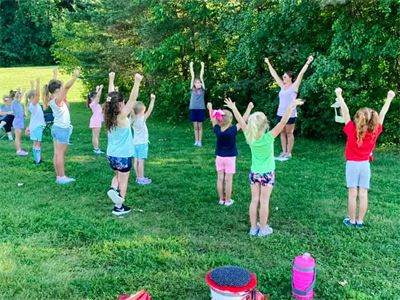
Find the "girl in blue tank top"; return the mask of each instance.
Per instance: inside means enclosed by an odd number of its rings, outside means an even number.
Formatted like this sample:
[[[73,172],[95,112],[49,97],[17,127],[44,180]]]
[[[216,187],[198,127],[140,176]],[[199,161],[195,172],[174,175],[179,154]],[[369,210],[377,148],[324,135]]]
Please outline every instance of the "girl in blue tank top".
[[[285,72],[281,79],[275,70],[272,66],[268,58],[265,58],[265,62],[268,66],[271,75],[274,79],[281,89],[279,93],[279,105],[276,118],[277,122],[279,122],[292,101],[296,99],[301,82],[306,71],[313,60],[313,56],[309,56],[307,61],[301,70],[295,81],[293,83],[294,76],[292,72],[290,71]],[[282,153],[274,159],[281,161],[289,160],[292,156],[292,152],[294,144],[294,133],[295,123],[297,116],[297,110],[294,108],[291,113],[289,120],[286,125],[283,129],[280,134],[281,143],[282,147]]]
[[[108,197],[113,201],[115,205],[112,214],[119,216],[128,213],[132,210],[123,204],[125,200],[129,177],[132,166],[132,159],[134,148],[131,128],[128,117],[134,106],[138,97],[140,83],[143,77],[139,74],[135,74],[135,81],[128,102],[125,104],[123,96],[120,92],[115,91],[114,81],[115,73],[111,72],[109,75],[109,92],[104,109],[105,122],[108,135],[107,157],[111,168],[116,172],[111,182],[111,186],[107,193]]]

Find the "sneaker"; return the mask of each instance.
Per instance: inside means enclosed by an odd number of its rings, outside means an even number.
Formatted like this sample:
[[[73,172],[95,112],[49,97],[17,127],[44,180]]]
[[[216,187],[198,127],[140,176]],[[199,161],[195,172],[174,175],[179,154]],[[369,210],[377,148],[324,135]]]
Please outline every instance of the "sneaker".
[[[138,178],[136,181],[137,184],[142,185],[146,185],[151,184],[152,180],[150,178],[144,177],[142,178]]]
[[[107,192],[107,196],[110,198],[113,203],[118,205],[123,203],[124,202],[124,198],[122,198],[118,191],[112,187],[110,187],[110,188]]]
[[[357,229],[364,229],[365,228],[365,224],[363,222],[357,221],[355,226],[356,226]]]
[[[353,227],[357,224],[355,223],[351,223],[350,218],[346,217],[348,218],[345,218],[343,219],[343,223],[346,227],[351,228],[349,227]]]
[[[250,227],[249,235],[252,236],[256,236],[259,232],[260,228],[257,226],[255,229],[251,228]]]
[[[275,160],[280,161],[285,161],[289,159],[286,157],[286,153],[282,152],[278,157],[275,157]]]
[[[264,237],[269,235],[273,233],[273,231],[272,227],[268,226],[267,227],[267,228],[263,230],[264,229],[260,229],[258,233],[259,238],[260,237]]]
[[[56,182],[58,184],[66,184],[71,183],[77,181],[73,178],[67,177],[68,176],[63,176],[61,177],[57,177]]]
[[[198,147],[202,147],[202,142],[200,141],[198,141],[197,144]]]
[[[40,162],[33,161],[34,164],[37,165],[44,163],[44,161],[42,160],[38,161]]]
[[[285,153],[285,156],[284,157],[288,160],[292,158],[292,154],[290,153]]]
[[[104,152],[99,149],[93,149],[93,152],[97,155],[104,154]]]
[[[29,153],[26,151],[21,149],[21,150],[16,151],[16,155],[19,156],[27,156]]]
[[[218,203],[220,205],[224,205],[225,204],[225,200],[220,199]]]
[[[120,216],[128,213],[131,212],[131,208],[128,207],[124,205],[123,205],[119,208],[115,206],[112,211],[112,215],[113,214],[117,216]]]
[[[198,142],[197,140],[194,144],[194,146],[198,146]]]
[[[234,200],[230,199],[231,200],[226,200],[224,204],[226,206],[230,206],[234,204]]]

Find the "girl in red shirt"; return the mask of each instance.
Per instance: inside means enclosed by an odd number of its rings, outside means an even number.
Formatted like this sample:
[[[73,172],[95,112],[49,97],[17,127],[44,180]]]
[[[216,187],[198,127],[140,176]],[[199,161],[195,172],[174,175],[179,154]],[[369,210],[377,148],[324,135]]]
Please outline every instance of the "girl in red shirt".
[[[343,129],[347,137],[345,152],[346,160],[346,179],[348,190],[348,217],[343,220],[343,224],[348,227],[355,226],[360,229],[364,229],[364,218],[367,211],[368,203],[368,192],[371,174],[369,161],[372,157],[372,153],[375,147],[378,138],[382,131],[382,125],[386,114],[395,95],[393,91],[388,91],[387,99],[379,114],[375,110],[368,108],[362,108],[357,111],[354,117],[354,121],[351,120],[348,108],[342,96],[342,89],[338,87],[335,91],[340,105],[343,116],[345,120],[345,125]],[[359,210],[358,217],[356,220],[357,199],[357,195],[359,199]]]

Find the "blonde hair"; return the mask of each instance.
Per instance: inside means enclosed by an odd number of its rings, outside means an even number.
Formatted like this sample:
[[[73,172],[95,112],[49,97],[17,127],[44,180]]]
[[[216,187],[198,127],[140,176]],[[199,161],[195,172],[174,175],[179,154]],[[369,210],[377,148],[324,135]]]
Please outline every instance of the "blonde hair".
[[[228,110],[224,110],[224,114],[225,113],[222,118],[221,122],[219,122],[220,127],[221,126],[225,126],[229,125],[232,121],[233,117],[232,113]]]
[[[248,121],[247,127],[246,138],[248,144],[251,144],[262,135],[267,131],[269,130],[269,123],[267,118],[265,114],[261,112],[255,112],[249,116]]]
[[[133,109],[135,114],[139,114],[145,107],[144,103],[140,101],[137,101],[135,104]]]
[[[360,108],[356,113],[354,117],[354,122],[356,126],[357,135],[357,143],[360,147],[364,139],[367,132],[369,132],[374,135],[376,132],[378,127],[379,121],[378,113],[374,110],[369,108]]]

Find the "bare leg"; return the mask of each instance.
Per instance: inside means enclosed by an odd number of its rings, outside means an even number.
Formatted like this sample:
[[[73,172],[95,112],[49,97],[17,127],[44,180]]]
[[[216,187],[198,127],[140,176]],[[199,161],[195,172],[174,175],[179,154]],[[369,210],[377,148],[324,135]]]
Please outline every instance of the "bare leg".
[[[199,139],[197,138],[199,138],[198,135],[198,125],[197,127],[198,122],[193,122],[194,129],[195,139],[196,143]]]
[[[291,154],[293,149],[294,143],[294,134],[295,124],[289,124],[291,125],[286,125],[285,127],[287,142],[287,146],[286,153]]]
[[[202,141],[203,129],[203,124],[202,122],[198,122],[198,141],[200,142]]]
[[[368,189],[363,188],[359,188],[359,202],[360,200],[359,213],[358,220],[363,222],[368,208]]]
[[[351,223],[354,223],[356,218],[356,207],[357,201],[356,203],[357,195],[357,188],[349,188],[348,191],[348,212]]]
[[[260,184],[254,184],[252,185],[251,186],[251,201],[249,209],[249,213],[251,226],[252,229],[256,229],[257,225],[257,212],[258,206],[260,199]]]
[[[54,163],[55,167],[56,175],[61,177],[66,175],[65,174],[64,166],[65,160],[65,156],[67,149],[68,145],[64,144],[60,144],[56,142],[54,142]]]
[[[15,129],[15,143],[16,151],[22,150],[21,149],[21,140],[22,130],[20,129]]]
[[[134,158],[134,167],[136,178],[141,178],[139,177],[138,166],[138,159]]]
[[[138,164],[137,169],[138,167],[138,178],[143,178],[144,176],[144,159],[137,159]]]
[[[130,172],[119,172],[117,173],[118,179],[118,181],[120,193],[121,197],[125,199],[128,183]]]
[[[233,175],[235,174],[225,174],[225,199],[227,200],[231,200],[232,194],[232,189]]]
[[[92,128],[92,140],[93,148],[95,149],[99,149],[99,137],[101,129],[102,128]]]
[[[223,184],[224,182],[224,173],[223,171],[219,171],[218,173],[217,184],[217,189],[220,201],[221,200],[226,200],[224,196]]]
[[[112,187],[117,190],[119,189],[118,176],[118,172],[116,172],[114,177],[112,179],[111,183],[111,187]]]
[[[261,187],[260,206],[260,228],[264,230],[265,230],[268,223],[269,209],[269,204],[270,196],[273,188],[274,187],[269,185],[267,186],[263,186]]]
[[[280,135],[282,151],[284,153],[288,152],[287,151],[287,139],[286,132],[285,128],[281,131]]]

